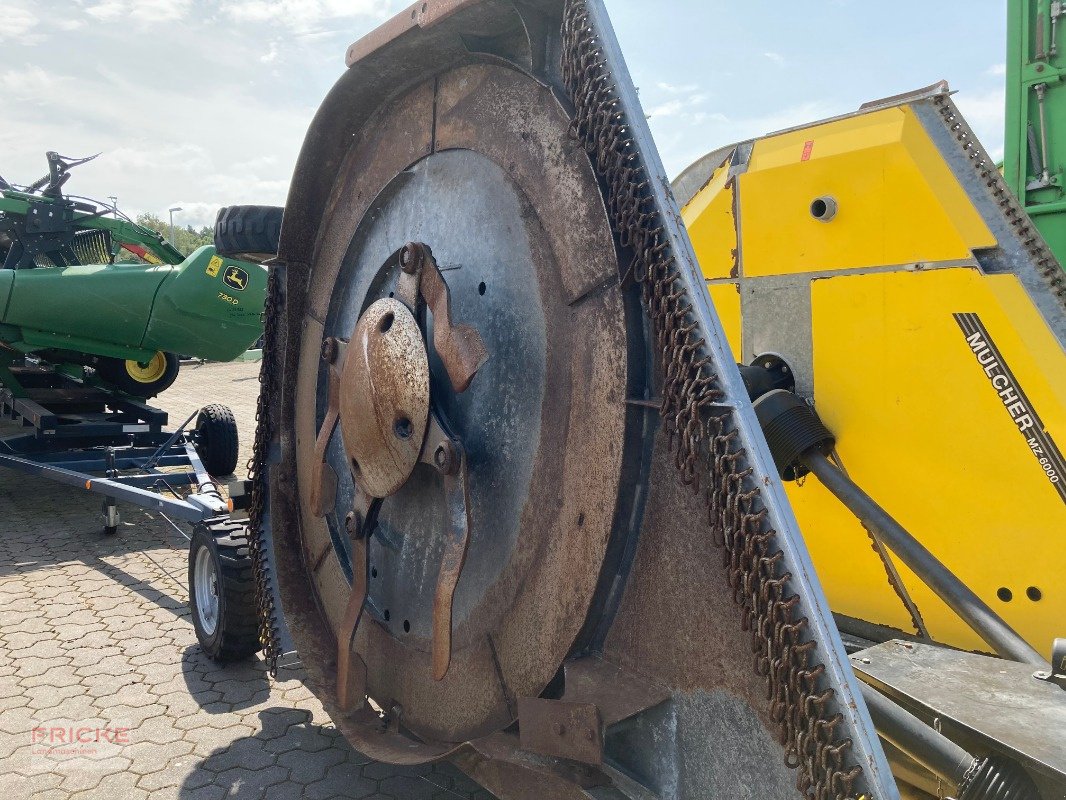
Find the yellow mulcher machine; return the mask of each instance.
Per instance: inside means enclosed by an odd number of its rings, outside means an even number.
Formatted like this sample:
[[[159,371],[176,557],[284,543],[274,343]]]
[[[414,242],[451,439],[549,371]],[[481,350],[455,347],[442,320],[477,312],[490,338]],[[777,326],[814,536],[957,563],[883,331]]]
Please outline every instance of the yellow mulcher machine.
[[[836,439],[835,459],[855,481],[1042,653],[1066,628],[1066,585],[1057,577],[1066,572],[1066,481],[1066,374],[1061,271],[957,110],[944,83],[909,95],[866,104],[856,113],[749,141],[698,162],[675,180],[675,193],[717,311],[738,362],[757,365],[769,358],[788,370],[797,395],[810,402]],[[806,541],[842,630],[867,639],[883,639],[887,630],[971,650],[989,649],[978,635],[905,565],[874,544],[860,523],[818,479],[786,484],[801,527],[819,527]]]
[[[1062,276],[941,86],[866,108],[858,114],[727,148],[695,165],[672,192],[601,0],[425,0],[348,48],[347,69],[315,115],[294,174],[266,306],[262,390],[251,480],[234,505],[247,504],[263,644],[273,667],[290,632],[310,686],[351,744],[376,760],[411,765],[449,758],[503,800],[733,800],[956,797],[960,800],[1065,800],[1066,648],[1051,643],[1063,624],[1064,411]]]
[[[1066,624],[1066,594],[1058,577],[1066,565],[1066,549],[1058,539],[1066,524],[1066,376],[1062,270],[1005,184],[941,83],[913,93],[865,104],[859,111],[713,151],[679,175],[673,187],[717,312],[738,363],[779,371],[782,386],[814,408],[835,439],[830,456],[847,476],[942,563],[1038,651],[1045,652]],[[819,463],[783,471],[788,494],[804,537],[849,650],[889,639],[945,644],[964,650],[1005,652],[972,621],[958,593],[938,587],[922,558],[911,567],[886,540],[883,519],[869,519],[862,501]],[[1019,718],[988,722],[1004,710],[986,703],[975,716],[988,726],[1017,731]],[[857,667],[876,681],[880,667]],[[922,678],[935,682],[935,663]],[[776,398],[763,394],[755,409]]]

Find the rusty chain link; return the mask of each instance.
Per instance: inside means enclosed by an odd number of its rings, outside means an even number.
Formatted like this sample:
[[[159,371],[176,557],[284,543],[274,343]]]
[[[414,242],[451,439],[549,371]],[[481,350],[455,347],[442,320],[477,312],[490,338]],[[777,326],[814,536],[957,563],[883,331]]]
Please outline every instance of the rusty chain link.
[[[852,740],[836,736],[843,715],[830,712],[835,692],[825,686],[825,666],[812,661],[816,644],[808,634],[808,619],[799,614],[800,597],[786,590],[791,577],[768,517],[730,415],[712,407],[725,398],[693,312],[692,301],[680,274],[641,156],[633,139],[607,63],[583,0],[566,0],[562,29],[562,73],[574,110],[570,133],[582,141],[603,184],[608,215],[620,246],[632,252],[631,277],[640,284],[663,373],[661,415],[683,483],[704,494],[713,541],[720,548],[735,602],[742,608],[742,627],[751,632],[755,671],[765,679],[771,719],[777,723],[787,765],[799,771],[797,787],[805,797],[841,799],[854,797],[853,785],[863,770],[851,755]]]
[[[975,135],[946,93],[934,97],[933,101],[944,123],[970,161],[1013,229],[1054,296],[1066,309],[1066,274],[1029,217],[1008,187],[995,163],[980,144]]]
[[[248,477],[252,484],[248,510],[249,520],[249,543],[255,586],[255,601],[259,625],[259,639],[264,648],[264,657],[271,675],[276,677],[278,660],[280,655],[278,611],[275,607],[270,585],[270,557],[265,539],[263,512],[266,494],[266,461],[272,433],[270,422],[270,405],[278,389],[275,372],[275,358],[280,355],[277,346],[280,305],[279,278],[276,269],[271,269],[268,278],[267,295],[263,315],[264,322],[263,351],[259,376],[260,390],[257,402],[256,419],[256,431],[252,455],[247,465]]]

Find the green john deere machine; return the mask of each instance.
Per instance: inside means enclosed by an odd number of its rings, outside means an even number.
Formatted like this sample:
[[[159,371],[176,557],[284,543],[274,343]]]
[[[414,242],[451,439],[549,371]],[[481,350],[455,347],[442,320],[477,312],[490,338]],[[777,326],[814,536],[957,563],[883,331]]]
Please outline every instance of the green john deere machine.
[[[1066,3],[1056,0],[1010,0],[1008,4],[1008,23],[1005,142],[1003,172],[1006,182],[1060,262],[1066,262],[1066,191],[1064,187],[1066,156],[1066,34]],[[1058,287],[1060,292],[1066,292],[1065,279]]]
[[[203,246],[186,257],[158,233],[120,218],[113,207],[63,195],[70,168],[90,159],[68,159],[50,151],[48,176],[22,188],[0,180],[0,384],[18,397],[26,390],[9,368],[30,355],[70,375],[145,399],[164,391],[178,375],[179,354],[222,361],[235,359],[261,335],[267,272],[257,261],[269,257],[280,226],[281,208],[240,205],[220,212],[214,245]],[[138,257],[138,263],[116,263],[123,250]]]

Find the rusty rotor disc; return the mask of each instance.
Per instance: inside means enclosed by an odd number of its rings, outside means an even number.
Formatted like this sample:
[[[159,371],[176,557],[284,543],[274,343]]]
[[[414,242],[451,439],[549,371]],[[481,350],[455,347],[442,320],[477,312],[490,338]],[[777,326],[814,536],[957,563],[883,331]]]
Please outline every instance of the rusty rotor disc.
[[[592,629],[601,601],[601,572],[611,544],[629,536],[637,454],[627,431],[637,417],[624,402],[645,377],[643,361],[633,367],[627,355],[643,328],[617,288],[617,258],[600,191],[587,157],[568,135],[569,118],[550,88],[516,71],[493,65],[472,65],[446,72],[383,106],[358,136],[341,167],[319,235],[302,318],[292,426],[298,451],[299,538],[314,603],[303,614],[285,610],[315,691],[353,743],[379,760],[422,761],[459,743],[503,729],[515,719],[514,697],[539,695],[576,643]],[[324,455],[337,478],[335,504],[317,517],[310,502],[315,442],[326,412],[330,369],[321,357],[324,338],[347,339],[350,357],[387,303],[402,299],[400,264],[389,257],[409,241],[428,245],[451,296],[452,327],[468,325],[479,333],[490,356],[464,391],[458,391],[438,352],[434,315],[424,309],[413,316],[428,350],[429,404],[464,448],[468,473],[469,546],[454,595],[450,669],[438,681],[432,665],[433,607],[447,531],[445,490],[440,473],[422,461],[402,480],[413,446],[371,494],[383,498],[368,547],[368,598],[352,647],[366,666],[366,691],[381,707],[402,709],[402,725],[424,744],[395,747],[335,708],[329,631],[336,632],[351,589],[351,545],[343,523],[357,490],[349,469],[352,453],[388,442],[398,404],[375,407],[373,393],[341,393],[341,435],[332,436]],[[368,363],[347,368],[343,388],[374,373]],[[369,407],[378,415],[372,424],[359,417]]]

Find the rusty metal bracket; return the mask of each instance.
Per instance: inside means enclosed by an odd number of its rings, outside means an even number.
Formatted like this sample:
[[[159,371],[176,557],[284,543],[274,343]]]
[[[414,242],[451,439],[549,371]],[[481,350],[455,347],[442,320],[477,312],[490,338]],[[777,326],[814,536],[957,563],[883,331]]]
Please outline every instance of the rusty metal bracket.
[[[635,674],[594,656],[586,656],[566,662],[564,666],[565,688],[561,699],[569,702],[596,706],[600,710],[604,725],[612,725],[656,706],[671,699],[670,693],[645,677]]]
[[[381,501],[379,498],[369,498],[361,492],[357,492],[356,509],[348,514],[345,521],[351,541],[352,586],[337,636],[337,701],[340,708],[347,713],[362,706],[366,692],[366,663],[357,655],[353,655],[351,649],[352,642],[364,609],[368,590],[368,540],[373,531]]]
[[[461,442],[450,434],[435,410],[431,410],[429,424],[420,461],[436,468],[443,478],[447,519],[446,540],[434,597],[432,658],[434,679],[440,681],[447,674],[451,656],[452,611],[454,594],[467,554],[471,523],[466,454]]]
[[[599,709],[591,703],[580,703],[538,698],[518,698],[518,714],[520,742],[523,749],[536,754],[568,759],[596,766],[603,763],[603,741],[604,725]]]
[[[489,354],[479,333],[474,327],[452,321],[450,291],[428,245],[411,241],[394,254],[400,269],[394,297],[407,305],[418,317],[419,298],[424,300],[434,319],[433,344],[448,374],[453,390],[458,393],[465,391],[481,366],[488,360]]]
[[[339,422],[340,402],[340,365],[344,363],[344,358],[347,342],[328,336],[323,342],[322,357],[329,365],[328,399],[326,416],[316,438],[311,493],[312,514],[321,518],[334,506],[337,486],[337,475],[326,459],[326,453],[331,438]]]

